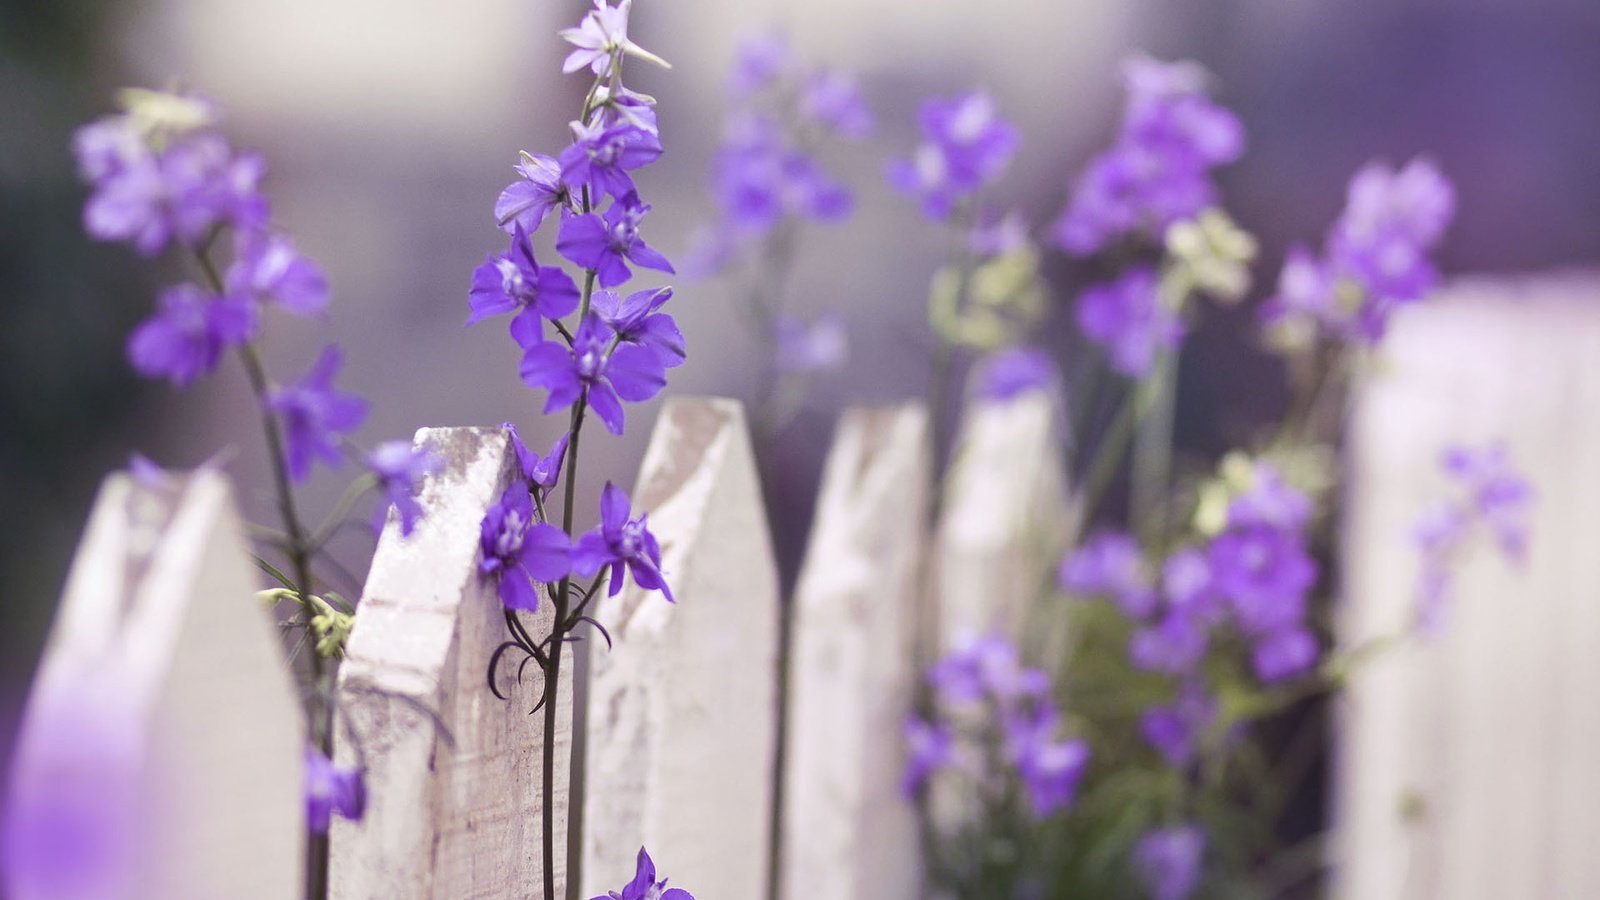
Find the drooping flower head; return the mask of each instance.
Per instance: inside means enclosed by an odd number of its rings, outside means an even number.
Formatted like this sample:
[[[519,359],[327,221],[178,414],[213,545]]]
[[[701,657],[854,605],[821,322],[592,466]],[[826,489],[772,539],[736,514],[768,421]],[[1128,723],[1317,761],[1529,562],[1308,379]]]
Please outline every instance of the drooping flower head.
[[[545,456],[541,457],[527,448],[514,423],[506,422],[500,426],[506,429],[518,459],[521,474],[531,487],[547,492],[553,488],[559,478],[570,436],[569,432],[563,432]]]
[[[403,440],[392,440],[378,445],[369,455],[367,461],[368,468],[377,478],[386,500],[374,509],[373,526],[375,531],[381,531],[391,505],[397,510],[402,536],[409,536],[424,513],[415,496],[424,477],[439,470],[442,462],[432,454]]]
[[[305,755],[304,786],[308,823],[312,832],[325,835],[330,827],[332,815],[337,812],[341,817],[358,822],[364,814],[367,799],[362,771],[357,768],[337,766],[315,747],[308,746]]]
[[[644,515],[632,519],[629,499],[621,489],[609,482],[601,494],[601,525],[577,539],[572,552],[573,571],[584,577],[591,577],[605,567],[610,566],[608,596],[615,596],[622,588],[624,571],[631,574],[635,584],[648,590],[659,590],[669,602],[675,599],[661,571],[661,549],[654,535],[650,532]]]
[[[653,860],[642,846],[637,861],[635,877],[619,892],[613,891],[591,900],[694,900],[693,896],[684,889],[666,887],[668,879],[655,880],[656,872]]]
[[[288,472],[296,480],[304,480],[310,473],[312,463],[316,459],[335,465],[339,462],[338,437],[354,430],[366,419],[367,403],[360,397],[333,389],[332,382],[342,363],[342,354],[336,345],[325,348],[305,377],[295,385],[272,389],[268,395],[268,405],[282,422]]]
[[[527,487],[518,481],[508,487],[497,504],[488,510],[480,528],[481,558],[477,567],[481,576],[498,578],[498,596],[506,608],[531,611],[537,609],[539,598],[533,582],[553,582],[566,576],[572,569],[570,543],[566,533],[554,525],[536,521],[535,510]]]
[[[665,385],[665,366],[657,349],[636,343],[616,344],[614,332],[592,310],[574,332],[571,348],[557,341],[540,342],[527,348],[521,364],[522,378],[529,386],[543,388],[549,392],[543,412],[547,414],[569,407],[582,398],[613,434],[622,434],[626,418],[620,401],[639,402],[650,399]]]
[[[497,224],[510,235],[518,228],[530,235],[537,230],[551,211],[561,209],[568,201],[568,189],[561,179],[561,164],[550,156],[523,153],[520,161],[513,167],[522,177],[503,189],[495,204],[494,213]]]
[[[134,369],[146,377],[166,379],[178,387],[187,387],[200,377],[214,370],[224,350],[247,342],[256,334],[257,310],[254,302],[247,297],[211,295],[192,284],[184,283],[163,291],[158,300],[158,311],[132,332],[127,347],[127,355]]]
[[[515,312],[510,327],[513,338],[524,347],[544,339],[543,320],[565,317],[578,307],[580,298],[576,285],[568,274],[556,266],[541,266],[534,257],[531,241],[518,223],[514,228],[510,248],[503,254],[490,256],[474,272],[469,298],[471,312],[465,325],[470,326],[487,317]]]

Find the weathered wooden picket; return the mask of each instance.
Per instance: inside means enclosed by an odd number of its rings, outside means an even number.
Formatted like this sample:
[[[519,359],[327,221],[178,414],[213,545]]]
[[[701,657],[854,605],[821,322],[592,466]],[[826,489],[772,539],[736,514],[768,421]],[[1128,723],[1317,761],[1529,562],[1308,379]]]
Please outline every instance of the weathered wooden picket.
[[[1021,626],[1009,598],[1030,596],[1059,556],[1069,519],[1055,451],[1057,408],[1040,395],[971,411],[936,527],[928,528],[932,478],[928,418],[921,406],[852,411],[843,416],[823,480],[813,534],[794,598],[779,852],[769,854],[777,756],[779,588],[743,412],[733,400],[672,400],[663,408],[635,490],[635,508],[648,510],[678,602],[629,586],[595,610],[616,646],[593,645],[584,714],[563,691],[557,757],[580,762],[582,896],[594,896],[628,881],[641,843],[702,900],[751,900],[777,882],[782,900],[911,900],[922,895],[914,819],[899,794],[901,724],[910,706],[919,658],[965,630]],[[1451,630],[1434,645],[1410,646],[1362,674],[1341,710],[1338,853],[1343,897],[1600,897],[1600,859],[1586,845],[1600,829],[1600,780],[1587,756],[1599,742],[1600,565],[1600,473],[1586,455],[1600,444],[1600,416],[1578,404],[1600,395],[1600,310],[1526,289],[1518,306],[1486,300],[1505,288],[1474,287],[1401,321],[1387,352],[1393,370],[1362,397],[1355,422],[1343,633],[1352,644],[1388,632],[1410,599],[1415,571],[1406,530],[1423,503],[1440,443],[1504,435],[1542,493],[1528,573],[1514,576],[1483,564],[1462,577]],[[50,894],[13,873],[9,897],[291,898],[302,886],[302,720],[271,621],[249,598],[257,583],[223,475],[203,470],[164,487],[111,476],[89,521],[27,714],[11,786],[14,806],[57,801],[77,784],[130,792],[136,844],[111,893]],[[516,470],[506,433],[494,428],[438,428],[417,433],[446,463],[421,488],[425,517],[409,539],[391,521],[379,541],[338,685],[337,757],[366,764],[370,799],[364,822],[334,824],[330,881],[335,898],[524,898],[540,881],[539,727],[526,716],[542,685],[499,672],[509,703],[493,697],[484,674],[505,627],[497,598],[477,577],[479,522]],[[97,773],[107,755],[61,753],[61,734],[83,719],[115,724],[126,767]]]

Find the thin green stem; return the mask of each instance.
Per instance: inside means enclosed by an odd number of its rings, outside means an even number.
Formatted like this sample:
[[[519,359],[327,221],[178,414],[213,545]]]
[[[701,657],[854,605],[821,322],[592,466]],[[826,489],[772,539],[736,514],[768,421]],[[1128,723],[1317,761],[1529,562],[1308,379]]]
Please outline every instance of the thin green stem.
[[[1134,437],[1131,497],[1131,521],[1148,546],[1156,546],[1165,531],[1165,516],[1171,473],[1178,351],[1158,354],[1154,369],[1139,385],[1138,390],[1147,395]]]

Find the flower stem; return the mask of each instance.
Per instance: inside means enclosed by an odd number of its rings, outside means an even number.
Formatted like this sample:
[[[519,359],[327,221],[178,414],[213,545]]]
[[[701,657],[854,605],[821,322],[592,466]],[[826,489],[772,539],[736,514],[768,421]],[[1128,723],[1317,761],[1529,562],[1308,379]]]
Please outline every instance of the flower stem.
[[[1131,504],[1131,521],[1149,546],[1154,546],[1165,532],[1165,516],[1171,471],[1178,350],[1158,355],[1154,371],[1135,389],[1144,395],[1144,412],[1140,417],[1134,438]]]
[[[259,410],[280,514],[286,538],[281,548],[289,560],[300,605],[301,628],[309,637],[315,612],[308,598],[314,593],[311,559],[314,549],[296,507],[280,425],[268,403],[268,379],[259,352],[253,343],[247,342],[239,346],[239,354]],[[307,712],[311,742],[326,756],[332,753],[331,707],[321,699],[323,683],[327,674],[324,660],[320,653],[309,653],[313,689],[309,693],[317,708]],[[313,832],[309,834],[306,876],[308,900],[323,900],[327,895],[329,848],[328,835]],[[194,248],[193,253],[213,292],[220,295],[226,290],[214,263],[210,260],[208,246]]]

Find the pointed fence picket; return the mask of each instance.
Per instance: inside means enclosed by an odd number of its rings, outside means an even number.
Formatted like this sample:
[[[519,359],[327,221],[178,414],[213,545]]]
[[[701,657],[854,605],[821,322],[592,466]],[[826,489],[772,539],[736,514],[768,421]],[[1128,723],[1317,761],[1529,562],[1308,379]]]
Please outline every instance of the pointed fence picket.
[[[594,647],[588,697],[583,896],[604,895],[632,878],[636,853],[645,845],[677,883],[706,898],[760,898],[767,891],[776,723],[779,588],[766,519],[743,410],[737,402],[717,399],[673,399],[663,405],[633,494],[634,510],[648,510],[651,529],[661,542],[664,571],[677,603],[628,583],[618,596],[599,600],[597,615],[615,645]]]
[[[136,479],[120,472],[106,479],[89,518],[29,700],[15,755],[8,801],[7,896],[20,900],[86,900],[109,897],[133,900],[200,900],[213,897],[294,898],[303,892],[304,815],[301,791],[304,730],[295,688],[267,612],[253,599],[258,584],[227,479],[204,468],[191,474]]]
[[[911,900],[922,895],[915,810],[899,791],[904,757],[900,735],[911,708],[916,677],[914,645],[925,610],[920,582],[927,543],[932,458],[927,411],[921,404],[849,412],[842,418],[824,472],[814,524],[793,602],[781,865],[780,898],[838,900]]]
[[[366,764],[368,804],[363,822],[336,820],[332,833],[331,895],[336,898],[520,898],[538,895],[542,881],[541,717],[528,716],[543,688],[534,665],[519,683],[516,659],[498,669],[497,682],[510,702],[494,697],[487,679],[490,657],[508,631],[495,587],[478,574],[480,526],[486,512],[518,475],[517,460],[504,428],[422,428],[415,444],[433,453],[444,465],[422,483],[418,499],[425,514],[410,537],[402,537],[393,513],[379,541],[337,685],[342,724],[336,728],[338,762]],[[570,753],[571,678],[563,679],[558,701],[556,847],[565,846],[567,760]],[[553,614],[548,603],[522,618],[535,641],[548,635]],[[556,885],[563,890],[565,854],[557,849]]]
[[[937,527],[936,551],[931,562],[939,604],[941,643],[948,647],[970,634],[997,630],[1016,638],[1024,626],[1023,613],[1036,601],[1067,543],[1070,520],[1064,478],[1060,469],[1062,430],[1059,402],[1050,392],[1032,391],[1005,402],[977,402],[969,407],[945,486],[945,496]]]
[[[1446,487],[1437,460],[1445,444],[1504,441],[1537,492],[1527,566],[1508,566],[1486,547],[1459,570],[1441,634],[1394,649],[1361,669],[1339,709],[1336,874],[1340,895],[1364,900],[1535,897],[1557,900],[1600,897],[1600,859],[1592,844],[1600,829],[1600,774],[1593,757],[1600,744],[1600,653],[1600,564],[1600,465],[1600,314],[1593,280],[1489,281],[1461,285],[1427,307],[1406,311],[1383,346],[1384,370],[1359,400],[1350,440],[1351,475],[1345,534],[1342,643],[1353,647],[1397,633],[1413,610],[1419,560],[1411,533],[1418,514]]]

